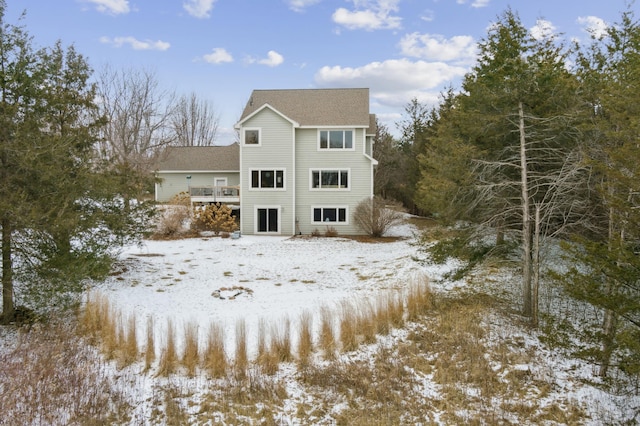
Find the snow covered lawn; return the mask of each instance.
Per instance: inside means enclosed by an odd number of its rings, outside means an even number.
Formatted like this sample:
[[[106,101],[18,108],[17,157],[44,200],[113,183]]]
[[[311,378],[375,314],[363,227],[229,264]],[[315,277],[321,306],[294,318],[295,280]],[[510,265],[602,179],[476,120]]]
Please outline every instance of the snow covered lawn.
[[[216,323],[224,327],[228,350],[232,350],[235,326],[239,320],[246,321],[249,351],[254,350],[258,323],[262,320],[268,323],[291,321],[293,331],[302,313],[306,312],[317,318],[322,307],[338,310],[345,301],[356,302],[364,298],[374,298],[382,291],[403,291],[413,274],[426,274],[433,277],[441,276],[443,267],[425,268],[414,260],[416,247],[411,245],[413,228],[405,224],[394,229],[397,238],[385,242],[367,243],[345,238],[305,237],[243,236],[239,239],[206,237],[167,241],[146,240],[141,246],[128,248],[122,255],[121,271],[99,287],[123,315],[135,313],[141,332],[151,316],[159,330],[157,338],[162,338],[162,325],[171,320],[178,330],[182,330],[181,324],[198,323],[202,336],[210,323]]]

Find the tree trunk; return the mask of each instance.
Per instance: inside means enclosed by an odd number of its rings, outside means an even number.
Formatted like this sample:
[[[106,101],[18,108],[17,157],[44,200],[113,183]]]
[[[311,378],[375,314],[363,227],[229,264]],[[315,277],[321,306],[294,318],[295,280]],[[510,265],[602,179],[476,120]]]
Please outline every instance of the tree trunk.
[[[607,376],[610,363],[610,359],[614,349],[614,344],[617,322],[616,313],[609,309],[605,309],[602,327],[603,338],[601,352],[600,366],[598,374],[601,378]],[[609,229],[608,233],[609,245],[609,250],[612,250],[613,239],[616,232],[614,228],[615,211],[612,206],[609,210]],[[605,284],[605,295],[610,296],[613,291],[613,285],[610,281]],[[608,193],[613,194],[613,189],[610,184]],[[619,237],[624,238],[624,230]],[[607,276],[605,279],[610,280]]]
[[[532,302],[532,309],[531,322],[533,327],[538,327],[538,298],[540,279],[540,220],[541,222],[540,213],[540,205],[535,205],[535,228],[533,238],[533,259],[532,263],[533,275]]]
[[[13,320],[15,313],[14,301],[13,276],[12,253],[11,249],[12,241],[12,225],[10,219],[6,216],[2,218],[2,290],[3,306],[2,323],[7,324]]]
[[[521,177],[522,217],[523,269],[523,279],[522,283],[523,289],[523,314],[531,318],[532,312],[532,291],[531,287],[532,275],[532,267],[531,242],[532,236],[529,197],[528,179],[527,156],[524,117],[523,105],[520,101],[518,105],[519,121],[520,147]]]

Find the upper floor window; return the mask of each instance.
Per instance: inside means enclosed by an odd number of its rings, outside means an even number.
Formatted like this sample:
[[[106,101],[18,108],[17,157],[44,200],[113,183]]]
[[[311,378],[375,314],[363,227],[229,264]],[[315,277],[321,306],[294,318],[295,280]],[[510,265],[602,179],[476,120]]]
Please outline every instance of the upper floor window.
[[[285,189],[284,180],[284,170],[280,169],[262,169],[258,170],[254,169],[250,171],[251,179],[251,188],[256,189]]]
[[[349,169],[346,170],[311,170],[311,189],[349,189]]]
[[[353,130],[321,130],[319,133],[319,145],[320,149],[353,150]]]
[[[260,145],[261,143],[261,134],[260,129],[254,129],[248,128],[244,130],[244,136],[243,134],[244,144],[247,145]]]

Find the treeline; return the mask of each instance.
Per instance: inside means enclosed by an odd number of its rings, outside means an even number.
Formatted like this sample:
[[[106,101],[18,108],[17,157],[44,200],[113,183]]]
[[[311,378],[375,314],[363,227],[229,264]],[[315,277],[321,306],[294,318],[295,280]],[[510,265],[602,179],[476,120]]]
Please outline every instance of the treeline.
[[[148,221],[154,212],[152,203],[146,202],[153,187],[153,165],[167,145],[212,145],[215,141],[219,119],[212,104],[192,94],[180,96],[162,89],[154,73],[146,70],[115,70],[108,67],[95,74],[87,59],[71,46],[65,49],[60,42],[51,47],[39,48],[20,21],[16,24],[5,22],[6,0],[0,0],[0,223],[2,262],[2,312],[0,322],[7,323],[73,303],[90,278],[99,279],[108,273],[118,248],[125,243],[138,240],[148,228]]]
[[[580,352],[599,366],[599,374],[605,377],[612,364],[631,374],[640,373],[640,28],[630,5],[618,22],[608,27],[604,35],[594,34],[586,47],[552,34],[540,36],[524,28],[517,13],[507,8],[478,44],[479,54],[476,64],[464,78],[459,91],[448,90],[439,105],[431,110],[414,100],[406,108],[406,119],[402,124],[403,137],[396,142],[382,126],[378,134],[375,154],[380,163],[376,173],[376,190],[380,195],[402,201],[410,212],[433,216],[447,223],[464,222],[473,230],[494,229],[496,248],[505,242],[505,235],[517,240],[522,257],[522,311],[535,327],[539,324],[538,293],[542,273],[546,270],[540,254],[547,241],[561,241],[568,271],[552,275],[570,295],[597,308],[599,325],[586,324],[572,331],[589,342]],[[474,244],[472,235],[467,244]]]

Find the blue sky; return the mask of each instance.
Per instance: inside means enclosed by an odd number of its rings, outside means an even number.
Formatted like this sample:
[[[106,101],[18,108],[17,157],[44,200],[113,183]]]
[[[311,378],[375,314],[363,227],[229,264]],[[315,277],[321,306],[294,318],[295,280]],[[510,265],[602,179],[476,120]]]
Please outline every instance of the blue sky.
[[[119,69],[146,69],[154,72],[162,86],[179,94],[197,93],[201,98],[211,101],[220,117],[217,143],[224,144],[234,141],[233,127],[253,89],[369,87],[371,95],[371,109],[394,135],[405,107],[414,96],[423,104],[434,105],[440,92],[451,85],[455,88],[473,63],[476,43],[486,35],[487,29],[508,6],[518,13],[525,27],[565,34],[566,38],[588,41],[588,28],[600,31],[608,24],[618,21],[627,3],[622,0],[265,0],[8,0],[5,21],[15,24],[20,13],[27,11],[24,23],[38,47],[50,46],[60,39],[65,47],[73,43],[97,71],[107,65]]]

